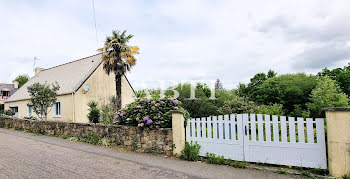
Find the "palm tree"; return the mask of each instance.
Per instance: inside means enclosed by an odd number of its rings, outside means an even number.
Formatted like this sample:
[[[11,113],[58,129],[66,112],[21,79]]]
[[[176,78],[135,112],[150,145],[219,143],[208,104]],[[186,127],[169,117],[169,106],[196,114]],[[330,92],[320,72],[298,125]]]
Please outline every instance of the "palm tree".
[[[136,59],[134,55],[139,53],[139,48],[136,46],[128,46],[128,41],[134,36],[130,34],[126,35],[125,29],[123,32],[113,30],[111,36],[107,36],[104,46],[97,50],[102,53],[103,67],[108,75],[112,72],[115,74],[116,88],[116,106],[118,110],[121,109],[121,78],[126,72],[130,71],[132,67],[136,64]]]

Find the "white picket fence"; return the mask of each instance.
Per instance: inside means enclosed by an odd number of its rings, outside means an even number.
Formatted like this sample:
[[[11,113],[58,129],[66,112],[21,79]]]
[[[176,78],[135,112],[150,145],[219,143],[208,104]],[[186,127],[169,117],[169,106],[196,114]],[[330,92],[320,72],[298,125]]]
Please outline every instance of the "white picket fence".
[[[320,118],[313,119],[311,118],[299,118],[273,115],[271,120],[271,115],[253,114],[232,114],[230,115],[205,117],[188,120],[186,128],[186,142],[194,141],[201,145],[200,155],[205,156],[207,152],[222,156],[228,159],[243,161],[274,164],[327,169],[327,164],[324,125],[324,119]]]

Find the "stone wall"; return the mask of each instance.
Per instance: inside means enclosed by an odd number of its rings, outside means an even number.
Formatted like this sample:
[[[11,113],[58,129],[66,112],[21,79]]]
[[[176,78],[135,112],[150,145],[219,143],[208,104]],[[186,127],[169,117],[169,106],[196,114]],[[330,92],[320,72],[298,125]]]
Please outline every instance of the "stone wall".
[[[51,121],[41,121],[21,119],[4,116],[0,116],[0,127],[12,128],[17,129],[25,130],[36,133],[48,134],[58,136],[64,136],[84,138],[98,137],[98,139],[108,141],[114,145],[124,147],[128,150],[134,150],[140,152],[151,152],[169,155],[173,154],[173,136],[171,128],[151,129],[148,128],[142,129],[130,126],[113,125],[78,123],[71,123]]]

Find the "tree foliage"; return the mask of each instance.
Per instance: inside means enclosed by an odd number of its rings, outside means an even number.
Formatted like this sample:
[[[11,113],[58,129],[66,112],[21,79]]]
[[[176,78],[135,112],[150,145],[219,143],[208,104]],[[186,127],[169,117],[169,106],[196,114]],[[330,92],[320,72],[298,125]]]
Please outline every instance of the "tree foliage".
[[[58,83],[49,84],[45,84],[35,83],[33,84],[27,88],[28,92],[29,93],[31,98],[29,104],[33,109],[36,114],[42,119],[47,119],[47,115],[52,108],[53,104],[55,104],[56,100],[57,100],[56,96],[58,91],[60,87],[59,87]]]
[[[133,66],[136,65],[136,59],[135,55],[139,53],[139,48],[136,46],[129,46],[128,44],[133,35],[126,35],[126,31],[121,32],[113,30],[111,36],[107,36],[105,43],[103,48],[99,48],[98,51],[102,53],[103,67],[107,74],[110,74],[112,71],[115,75],[116,87],[116,92],[117,106],[119,110],[121,107],[121,78],[126,72],[130,71]]]
[[[278,104],[275,104],[271,105],[261,105],[257,107],[256,113],[261,114],[278,115],[284,115],[283,106],[284,105]]]
[[[348,107],[349,105],[349,100],[347,95],[341,91],[340,87],[339,86],[336,82],[337,81],[333,80],[329,77],[325,76],[325,77],[319,79],[316,88],[312,90],[312,92],[310,96],[310,103],[308,103],[308,109],[310,110],[310,114],[313,116],[318,116],[316,117],[322,116],[321,109],[327,107]]]
[[[210,99],[211,94],[211,90],[207,85],[198,83],[195,87],[190,84],[180,84],[174,88],[173,89],[179,92],[179,97],[176,98],[181,101],[182,101],[183,105],[184,108],[190,113],[191,117],[201,117],[205,116],[216,115],[217,113],[217,108],[214,104],[215,100]],[[173,96],[174,92],[170,89],[165,92],[165,94],[169,96]],[[195,93],[193,94],[196,99],[190,99],[191,97],[191,88],[194,88]]]
[[[319,71],[318,76],[322,77],[327,76],[332,79],[336,81],[339,85],[342,91],[348,95],[349,97],[350,95],[350,66],[347,66],[343,68],[337,68],[330,70],[326,68],[324,68],[320,73]]]
[[[224,102],[224,105],[218,108],[218,113],[221,114],[225,114],[244,113],[252,113],[256,111],[257,109],[257,107],[254,102],[250,101],[249,101],[243,97],[235,96],[232,99]]]
[[[88,104],[89,107],[89,111],[88,116],[87,116],[91,124],[92,123],[99,123],[100,117],[100,111],[98,107],[97,108],[98,104],[98,103],[94,101],[90,101]]]
[[[22,87],[25,83],[29,81],[29,75],[25,74],[21,74],[23,75],[18,75],[13,81],[13,82],[16,81],[18,82],[18,88]]]
[[[248,93],[239,93],[239,94],[247,97],[251,100],[259,104],[271,105],[274,104],[282,104],[285,110],[288,114],[294,110],[294,105],[301,105],[302,109],[306,109],[306,105],[309,101],[309,96],[311,92],[316,86],[317,80],[316,76],[303,74],[302,72],[297,74],[286,74],[275,77],[268,78],[262,82],[260,82],[252,88],[248,89]],[[253,84],[257,84],[256,79],[251,82]],[[239,91],[244,91],[244,89],[239,89]],[[249,84],[248,83],[248,87],[253,85]],[[240,86],[240,88],[244,88],[244,86]]]
[[[333,107],[346,106],[349,100],[347,96],[340,91],[349,89],[350,83],[350,67],[344,67],[343,69],[339,68],[331,70],[325,69],[317,75],[307,75],[303,73],[277,75],[273,70],[269,70],[267,74],[263,73],[258,73],[251,78],[248,84],[239,84],[238,88],[231,91],[219,88],[219,79],[216,84],[215,99],[212,98],[213,91],[205,84],[198,83],[195,87],[188,84],[180,84],[174,87],[167,89],[165,95],[175,95],[173,89],[179,92],[179,97],[177,98],[183,102],[183,106],[194,118],[221,114],[242,113],[257,113],[275,115],[284,115],[300,117],[314,117],[321,116],[321,107]],[[158,96],[162,94],[161,90],[151,90],[151,94]],[[142,96],[146,96],[146,90],[141,90],[136,94]],[[194,97],[192,93],[194,89],[196,99],[188,99]],[[321,78],[327,76],[327,78]]]

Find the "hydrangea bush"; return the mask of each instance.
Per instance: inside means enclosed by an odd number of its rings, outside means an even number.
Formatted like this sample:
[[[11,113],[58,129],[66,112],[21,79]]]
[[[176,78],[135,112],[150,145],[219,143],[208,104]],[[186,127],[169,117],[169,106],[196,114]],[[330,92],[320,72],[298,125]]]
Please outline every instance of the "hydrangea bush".
[[[136,101],[128,105],[124,108],[118,111],[115,117],[115,123],[121,125],[137,126],[142,128],[145,127],[168,128],[172,127],[172,111],[177,110],[183,113],[185,118],[185,125],[187,119],[190,118],[189,114],[182,106],[182,102],[175,99],[171,97],[167,97],[161,98],[153,97],[150,99],[146,98],[142,98],[136,99]]]

